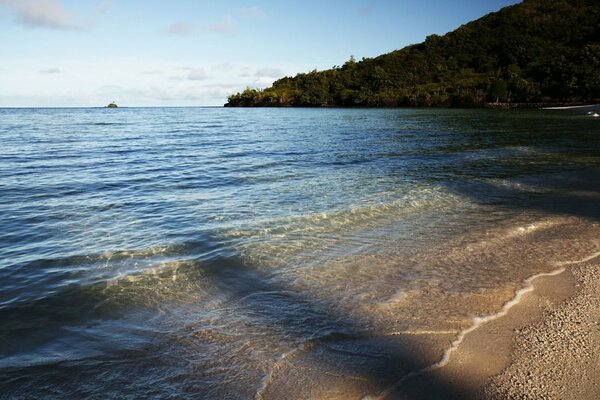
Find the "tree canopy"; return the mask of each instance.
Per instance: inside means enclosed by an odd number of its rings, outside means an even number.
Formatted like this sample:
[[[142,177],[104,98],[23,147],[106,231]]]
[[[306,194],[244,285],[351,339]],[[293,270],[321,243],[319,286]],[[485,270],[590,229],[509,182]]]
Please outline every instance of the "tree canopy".
[[[322,71],[313,71],[279,79],[266,89],[251,89],[229,96],[227,106],[351,106],[374,107],[419,106],[480,106],[487,102],[600,102],[600,0],[525,0],[519,4],[507,7],[464,25],[444,36],[429,35],[424,42],[373,58],[367,58],[357,61],[353,57],[341,66]]]

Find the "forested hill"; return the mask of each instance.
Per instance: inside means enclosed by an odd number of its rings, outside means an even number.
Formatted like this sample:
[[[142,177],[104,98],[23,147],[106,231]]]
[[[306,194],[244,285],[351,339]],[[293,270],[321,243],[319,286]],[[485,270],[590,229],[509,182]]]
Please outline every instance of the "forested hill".
[[[413,106],[480,106],[487,102],[600,102],[600,0],[526,0],[519,4],[508,7],[462,26],[443,36],[429,35],[425,42],[373,58],[357,61],[352,58],[342,66],[322,71],[314,71],[280,79],[264,90],[249,89],[229,97],[227,106],[355,106],[378,107]]]

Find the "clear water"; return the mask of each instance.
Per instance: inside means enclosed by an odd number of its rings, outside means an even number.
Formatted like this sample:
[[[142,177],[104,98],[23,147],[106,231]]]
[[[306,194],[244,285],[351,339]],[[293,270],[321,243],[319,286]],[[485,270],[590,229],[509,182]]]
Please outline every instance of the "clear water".
[[[408,372],[436,361],[460,329],[467,327],[472,316],[496,311],[528,275],[551,269],[554,264],[598,249],[600,122],[580,110],[503,111],[428,109],[387,110],[307,109],[123,108],[119,109],[0,109],[0,392],[9,398],[230,398],[358,398],[381,391]]]

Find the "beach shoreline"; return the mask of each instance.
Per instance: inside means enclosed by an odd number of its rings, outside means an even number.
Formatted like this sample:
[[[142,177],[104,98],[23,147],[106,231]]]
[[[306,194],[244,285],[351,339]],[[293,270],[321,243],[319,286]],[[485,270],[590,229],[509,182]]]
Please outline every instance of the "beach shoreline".
[[[529,278],[515,295],[498,313],[474,320],[474,325],[461,332],[451,347],[440,362],[408,377],[384,394],[385,399],[469,398],[481,400],[504,399],[587,399],[600,397],[600,359],[595,349],[600,348],[600,299],[597,295],[600,290],[600,280],[595,273],[600,267],[600,254],[595,253],[581,259],[557,263],[555,270],[549,273],[540,273]]]
[[[547,304],[541,321],[528,324],[516,334],[514,339],[511,364],[498,375],[488,380],[482,391],[480,397],[484,399],[509,398],[532,399],[540,398],[559,399],[591,399],[600,397],[600,357],[597,351],[600,346],[600,331],[598,323],[600,319],[600,278],[596,275],[600,265],[600,255],[596,253],[590,257],[569,263],[568,270],[575,280],[576,292],[565,301]]]

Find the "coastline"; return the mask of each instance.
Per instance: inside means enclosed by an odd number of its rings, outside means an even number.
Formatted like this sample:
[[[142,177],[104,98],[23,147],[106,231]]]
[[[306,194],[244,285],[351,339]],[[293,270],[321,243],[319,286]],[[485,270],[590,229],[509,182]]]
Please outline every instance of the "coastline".
[[[483,104],[483,108],[500,109],[535,109],[558,110],[598,107],[598,103],[578,102],[530,102],[532,103],[517,102],[513,103],[509,102],[503,102],[493,103],[487,102]]]
[[[425,399],[430,398],[491,400],[496,399],[563,399],[580,400],[600,397],[600,358],[596,351],[600,346],[600,299],[597,295],[600,291],[600,278],[596,273],[600,266],[600,254],[595,253],[581,259],[556,263],[554,271],[535,275],[525,280],[524,285],[498,313],[474,320],[474,325],[462,331],[439,362],[402,379],[383,393],[381,399]]]
[[[294,105],[286,104],[276,105],[272,104],[266,105],[245,105],[225,103],[222,107],[225,108],[304,108],[325,109],[329,108],[354,109],[390,109],[423,108],[439,108],[468,109],[497,109],[501,110],[522,109],[562,110],[600,107],[599,103],[579,102],[558,102],[533,102],[529,103],[519,102],[512,103],[508,102],[489,102],[460,105],[439,104],[433,105],[416,105],[384,106],[348,105],[332,104],[310,105]]]
[[[518,190],[535,193],[544,190],[545,198],[528,200],[528,207],[543,210],[535,219],[524,221],[517,219],[481,231],[476,229],[465,236],[427,251],[434,256],[428,264],[434,269],[439,255],[445,265],[477,265],[493,273],[498,283],[475,289],[467,295],[448,299],[447,303],[437,302],[430,316],[443,306],[470,311],[453,320],[451,316],[430,319],[427,326],[377,334],[367,337],[348,337],[339,341],[377,349],[384,361],[370,364],[365,361],[357,368],[334,370],[318,363],[324,352],[342,365],[350,365],[353,356],[340,356],[330,351],[328,340],[316,340],[275,362],[257,396],[256,400],[280,398],[280,393],[293,393],[289,398],[385,400],[450,399],[578,399],[598,398],[595,386],[600,374],[591,349],[600,348],[600,336],[596,344],[582,346],[568,342],[584,326],[583,335],[589,336],[595,325],[569,326],[569,319],[553,320],[554,313],[571,313],[569,303],[586,295],[586,308],[577,305],[574,310],[583,309],[592,317],[583,319],[591,322],[600,320],[600,299],[595,299],[594,294],[600,292],[600,281],[590,272],[585,282],[577,272],[579,267],[592,271],[600,262],[600,250],[598,212],[598,169],[590,168],[512,182]],[[389,315],[398,315],[410,300],[419,305],[425,297],[434,302],[437,292],[428,290],[422,298],[412,293],[395,299]],[[571,350],[590,358],[579,381],[580,358],[560,359]],[[553,381],[556,368],[564,375],[562,382]],[[471,276],[466,268],[459,278],[468,282]],[[510,285],[504,283],[510,271],[516,272]],[[312,386],[295,385],[295,382],[311,382]],[[544,326],[548,330],[534,337]],[[382,312],[379,306],[371,312]]]
[[[596,275],[600,265],[600,255],[596,254],[594,258],[581,260],[571,263],[570,272],[575,279],[577,289],[575,294],[557,306],[549,305],[540,322],[527,325],[515,335],[512,363],[498,375],[490,379],[483,388],[480,397],[484,399],[506,398],[534,399],[539,398],[562,399],[591,399],[600,397],[600,357],[596,351],[600,346],[600,299],[597,295],[600,291],[600,278]]]

